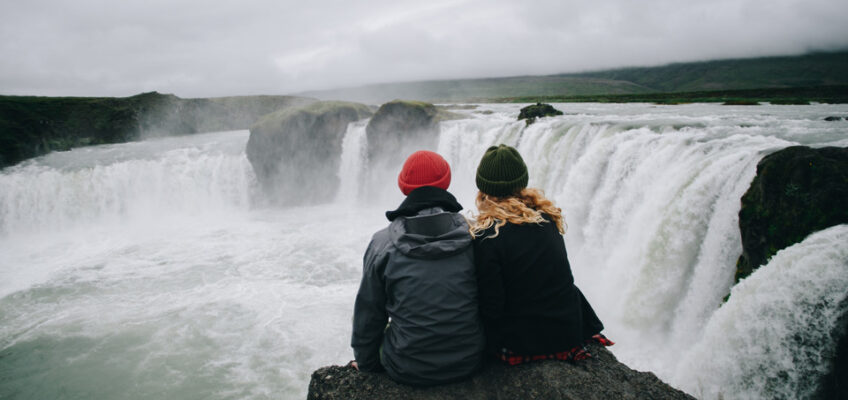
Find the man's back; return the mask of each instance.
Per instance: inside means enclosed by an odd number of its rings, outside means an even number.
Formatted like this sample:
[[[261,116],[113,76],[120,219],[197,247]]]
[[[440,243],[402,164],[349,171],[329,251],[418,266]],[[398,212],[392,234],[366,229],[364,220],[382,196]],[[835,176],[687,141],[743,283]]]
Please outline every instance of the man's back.
[[[453,196],[441,189],[426,187],[412,192],[403,204],[420,204],[401,215],[396,215],[389,226],[375,234],[365,255],[363,277],[355,307],[352,345],[361,369],[371,371],[382,365],[393,379],[407,384],[423,386],[451,382],[467,377],[481,365],[485,339],[478,310],[477,291],[472,242],[465,219],[454,210],[446,211],[440,206],[421,208],[431,204],[443,204],[448,200],[455,202]],[[379,349],[374,357],[375,342],[379,340]]]

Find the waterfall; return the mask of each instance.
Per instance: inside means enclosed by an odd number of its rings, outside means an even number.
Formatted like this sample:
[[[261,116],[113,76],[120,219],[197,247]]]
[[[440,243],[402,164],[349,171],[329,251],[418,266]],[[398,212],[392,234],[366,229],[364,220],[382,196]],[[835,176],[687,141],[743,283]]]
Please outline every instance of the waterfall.
[[[771,260],[733,288],[730,299],[707,322],[702,339],[693,343],[672,380],[700,398],[811,398],[817,388],[818,380],[827,370],[829,362],[834,356],[837,339],[832,335],[838,320],[845,311],[848,280],[848,225],[839,225],[811,235],[802,242],[778,252]]]
[[[248,131],[225,132],[84,148],[54,153],[0,171],[0,377],[0,397],[13,393],[26,397],[107,397],[304,398],[310,373],[317,367],[349,361],[350,319],[363,253],[373,232],[386,226],[383,211],[396,207],[403,198],[396,185],[397,170],[368,171],[365,120],[348,125],[339,160],[340,186],[334,202],[286,208],[266,207],[244,152]],[[515,120],[519,106],[489,104],[467,113],[468,119],[441,122],[437,150],[453,167],[450,190],[473,216],[476,166],[488,146],[503,143],[517,147],[529,167],[530,186],[541,188],[564,211],[567,227],[564,237],[576,282],[605,323],[616,357],[634,369],[653,371],[662,379],[701,398],[802,397],[814,389],[811,383],[824,371],[832,327],[842,310],[848,278],[845,226],[821,232],[782,252],[740,284],[733,286],[735,262],[741,251],[738,223],[739,204],[763,155],[792,144],[848,146],[843,127],[820,120],[843,111],[837,105],[729,107],[715,105],[583,104],[558,105],[567,115],[541,119],[529,126]]]
[[[252,170],[243,153],[243,147],[248,135],[246,131],[235,136],[218,134],[205,135],[206,143],[182,145],[182,138],[162,139],[145,142],[77,149],[68,152],[54,153],[3,171],[0,175],[0,235],[61,231],[82,224],[111,222],[122,223],[129,219],[149,220],[165,215],[180,215],[216,212],[231,208],[245,208],[249,203],[251,186],[254,179]]]
[[[668,380],[683,364],[681,355],[689,354],[692,343],[700,343],[705,327],[733,285],[735,263],[742,250],[738,224],[739,201],[753,179],[757,162],[767,153],[795,144],[779,137],[761,135],[734,123],[711,120],[689,124],[657,118],[640,121],[588,121],[584,118],[545,119],[524,129],[522,123],[485,120],[444,122],[438,150],[449,160],[459,180],[452,187],[465,205],[473,205],[474,188],[473,176],[476,163],[488,146],[503,143],[517,147],[528,165],[531,186],[541,188],[563,209],[568,228],[564,235],[576,280],[607,326],[606,333],[620,344],[614,350],[621,360],[636,369],[649,369]],[[679,379],[675,383],[688,390],[695,390],[691,380]],[[724,398],[737,398],[725,392]]]
[[[355,201],[359,194],[358,190],[367,154],[366,129],[369,119],[366,120],[350,123],[344,136],[342,144],[342,151],[338,174],[340,183],[337,195],[337,202],[348,202]]]

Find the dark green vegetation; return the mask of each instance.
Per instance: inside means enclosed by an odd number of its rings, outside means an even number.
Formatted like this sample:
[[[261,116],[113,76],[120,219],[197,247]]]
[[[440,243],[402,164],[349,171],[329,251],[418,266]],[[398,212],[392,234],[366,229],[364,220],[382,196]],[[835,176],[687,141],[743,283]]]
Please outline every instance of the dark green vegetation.
[[[811,102],[828,103],[848,103],[848,85],[835,86],[776,88],[685,92],[615,95],[565,96],[549,96],[545,97],[533,96],[496,99],[497,102],[525,103],[530,102],[590,102],[613,103],[641,102],[663,104],[706,103],[753,103],[768,102],[774,104],[786,104],[805,105]]]
[[[527,126],[531,124],[538,118],[549,116],[563,115],[562,111],[556,109],[552,106],[548,104],[537,103],[532,105],[521,108],[518,118],[518,120],[525,120]]]
[[[349,367],[334,366],[321,368],[312,374],[307,400],[363,400],[367,399],[402,400],[495,399],[657,399],[692,399],[692,397],[663,383],[652,373],[635,371],[622,364],[605,348],[593,344],[588,346],[593,357],[576,363],[557,361],[541,361],[515,366],[489,363],[479,372],[467,380],[451,384],[422,388],[407,386],[394,382],[384,373],[359,372]]]
[[[836,225],[848,223],[848,208],[845,203],[848,198],[848,148],[829,147],[816,149],[802,146],[792,146],[766,156],[758,163],[756,176],[748,190],[742,198],[742,205],[739,215],[739,224],[742,237],[743,253],[737,263],[736,280],[742,279],[766,262],[778,251],[801,241],[811,233]]]
[[[118,143],[147,137],[238,129],[245,129],[261,116],[280,109],[316,101],[312,99],[287,96],[253,96],[200,99],[182,99],[176,96],[152,92],[124,98],[39,97],[19,96],[0,96],[0,168],[55,150],[67,150],[74,147],[97,144]]]
[[[430,81],[370,85],[353,88],[308,92],[303,95],[327,99],[341,99],[364,102],[379,103],[396,98],[404,98],[435,102],[489,102],[493,101],[536,102],[602,101],[613,102],[676,102],[724,102],[732,99],[724,94],[733,91],[739,100],[764,101],[763,97],[789,104],[804,104],[808,101],[848,102],[848,51],[830,53],[816,53],[799,56],[771,57],[672,64],[658,67],[627,68],[592,72],[538,76]],[[744,89],[780,89],[807,88],[797,93],[788,92],[778,93],[738,92]],[[656,94],[698,92],[700,98],[676,95],[665,97]],[[838,93],[838,101],[831,98],[835,89]]]
[[[843,85],[848,84],[848,51],[832,53],[816,53],[799,56],[767,57],[762,58],[721,60],[691,63],[680,63],[657,67],[628,68],[578,74],[574,76],[625,81],[650,88],[654,91],[661,92],[713,91],[720,90]]]
[[[349,123],[370,117],[373,113],[366,105],[346,102],[318,102],[300,107],[285,109],[266,116],[250,128],[250,135],[246,148],[246,154],[265,190],[277,204],[307,204],[332,200],[339,185],[338,172],[343,138]]]

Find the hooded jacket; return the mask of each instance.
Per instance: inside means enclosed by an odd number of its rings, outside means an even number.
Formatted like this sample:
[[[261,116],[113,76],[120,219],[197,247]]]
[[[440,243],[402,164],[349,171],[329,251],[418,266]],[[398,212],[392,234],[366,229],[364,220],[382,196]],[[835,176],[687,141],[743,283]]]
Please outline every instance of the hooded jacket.
[[[460,380],[472,374],[481,364],[485,339],[478,310],[477,291],[472,242],[465,219],[457,213],[462,208],[447,191],[432,187],[422,187],[412,191],[398,209],[387,213],[391,225],[374,235],[365,254],[362,279],[355,303],[351,346],[361,371],[376,371],[384,368],[395,381],[418,386],[427,386]]]

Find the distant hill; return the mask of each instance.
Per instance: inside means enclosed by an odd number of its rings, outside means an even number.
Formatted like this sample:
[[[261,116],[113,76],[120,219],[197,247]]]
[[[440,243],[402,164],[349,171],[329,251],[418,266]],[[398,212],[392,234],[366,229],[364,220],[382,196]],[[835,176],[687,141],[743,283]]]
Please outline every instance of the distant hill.
[[[601,71],[538,76],[427,81],[379,84],[331,90],[305,92],[298,95],[318,98],[380,103],[397,98],[439,102],[488,101],[505,98],[554,97],[568,97],[598,95],[622,95],[656,93],[804,87],[848,85],[848,51],[828,53],[815,53],[799,56],[771,57],[670,64],[665,66],[614,69]]]

